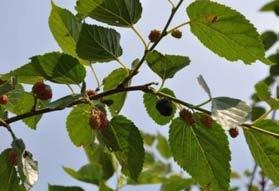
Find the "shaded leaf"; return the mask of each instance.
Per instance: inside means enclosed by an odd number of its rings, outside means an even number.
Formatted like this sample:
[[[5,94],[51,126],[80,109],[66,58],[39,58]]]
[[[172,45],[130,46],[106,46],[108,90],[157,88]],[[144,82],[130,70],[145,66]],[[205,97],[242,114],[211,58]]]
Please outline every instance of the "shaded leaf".
[[[52,185],[48,185],[48,191],[84,191],[82,188],[74,186],[64,186]]]
[[[93,131],[90,126],[89,120],[90,118],[91,106],[87,104],[83,104],[85,105],[79,105],[74,108],[70,113],[67,118],[66,125],[69,136],[74,145],[78,146],[84,146],[91,143],[92,142],[94,138]]]
[[[194,126],[189,126],[179,118],[176,118],[170,126],[169,135],[169,139],[170,145],[175,161],[195,179],[199,184],[203,185],[209,185],[214,190],[229,191],[230,171],[230,166],[229,161],[231,160],[227,137],[223,129],[215,122],[211,128],[206,128],[197,120]]]
[[[275,0],[271,1],[264,5],[264,6],[259,10],[264,12],[269,11],[273,11],[279,8],[279,0]]]
[[[265,176],[269,177],[275,184],[279,184],[279,142],[278,138],[262,133],[253,129],[244,129],[244,131],[245,137],[251,152],[256,162],[261,168],[264,172]],[[279,125],[271,120],[263,120],[265,121],[260,121],[253,125],[255,126],[255,127],[275,133],[279,134]]]
[[[190,61],[188,57],[175,55],[162,55],[160,52],[156,51],[151,51],[146,57],[146,58],[148,65],[152,70],[154,72],[160,76],[163,80],[170,78],[173,78],[176,73],[180,70],[184,68],[185,66],[189,65]]]
[[[197,0],[192,3],[187,9],[188,15],[191,21],[190,25],[191,27],[191,32],[208,48],[212,51],[220,56],[225,58],[230,61],[234,61],[241,60],[246,64],[250,64],[258,60],[259,60],[266,64],[271,64],[271,62],[265,58],[265,52],[263,44],[258,33],[253,25],[241,14],[235,10],[218,3],[211,1]]]
[[[68,106],[73,103],[73,102],[78,100],[78,99],[82,97],[82,95],[78,94],[76,95],[70,95],[63,97],[48,104],[48,108],[64,108]]]
[[[81,18],[90,17],[101,22],[107,23],[107,24],[116,26],[125,27],[130,27],[134,24],[140,19],[142,11],[142,7],[140,1],[138,0],[78,0],[76,5],[76,9],[78,13],[78,14]]]
[[[104,85],[104,91],[107,91],[115,88],[129,75],[129,71],[123,68],[119,68],[114,70],[104,79],[103,83]],[[112,100],[113,103],[109,106],[110,111],[112,115],[117,115],[123,107],[127,94],[126,92],[122,92],[124,93],[119,93],[112,95],[108,96],[107,95],[105,99],[108,100]]]
[[[269,89],[268,85],[263,81],[261,81],[255,85],[256,94],[259,99],[266,102],[266,103],[270,105],[271,108],[275,109],[279,109],[279,101],[275,98],[272,97],[270,92]]]
[[[205,92],[206,92],[209,97],[210,99],[212,95],[211,96],[211,92],[210,89],[202,75],[199,75],[197,79],[198,81],[198,82]]]
[[[277,41],[277,37],[278,38],[276,33],[272,31],[265,31],[265,32],[261,34],[261,38],[263,42],[265,50],[267,50],[273,46]]]
[[[144,93],[143,97],[143,101],[147,112],[149,115],[154,121],[155,122],[160,125],[164,125],[169,123],[174,116],[175,112],[176,112],[176,108],[174,104],[172,104],[173,106],[173,114],[170,116],[165,116],[161,115],[157,109],[156,108],[156,104],[159,99],[155,95],[147,93]],[[175,97],[174,93],[172,90],[165,88],[161,89],[160,92],[161,92],[171,96]]]
[[[26,189],[21,185],[20,184],[20,180],[18,176],[17,177],[17,172],[15,166],[13,166],[9,159],[9,153],[13,150],[11,149],[5,149],[0,155],[0,162],[1,166],[0,171],[0,191],[26,191]]]
[[[244,102],[238,99],[231,98],[225,97],[217,97],[212,99],[212,114],[213,116],[222,127],[226,130],[233,128],[234,128],[245,122],[247,117],[251,110],[249,106]]]
[[[115,60],[120,56],[122,55],[122,49],[120,45],[120,35],[116,30],[102,27],[101,26],[84,24],[83,23],[81,31],[77,44],[77,49],[76,49],[78,56],[84,59],[90,60],[92,62],[108,62],[114,60]]]
[[[117,142],[121,151],[116,152],[116,155],[122,167],[122,171],[127,175],[133,179],[136,181],[142,169],[144,160],[144,152],[143,141],[140,133],[138,129],[133,123],[133,122],[129,120],[123,116],[116,116],[111,120],[110,125],[110,127],[114,133],[115,136],[117,140]]]

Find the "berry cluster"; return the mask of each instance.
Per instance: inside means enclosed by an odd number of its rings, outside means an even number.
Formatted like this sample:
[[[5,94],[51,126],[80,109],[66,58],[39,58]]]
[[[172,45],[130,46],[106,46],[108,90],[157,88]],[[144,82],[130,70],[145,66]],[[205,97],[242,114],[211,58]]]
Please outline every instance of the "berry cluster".
[[[184,108],[185,109],[182,109],[179,113],[180,117],[187,125],[192,126],[195,124],[195,120],[193,114],[188,110]]]
[[[37,98],[41,100],[48,100],[52,98],[52,91],[49,85],[47,85],[42,81],[38,81],[40,82],[35,83],[32,88],[32,92],[35,96]]]
[[[107,128],[109,124],[108,120],[105,113],[100,110],[96,108],[95,108],[91,110],[90,121],[89,120],[90,124],[90,125],[92,129],[96,129],[103,130]]]

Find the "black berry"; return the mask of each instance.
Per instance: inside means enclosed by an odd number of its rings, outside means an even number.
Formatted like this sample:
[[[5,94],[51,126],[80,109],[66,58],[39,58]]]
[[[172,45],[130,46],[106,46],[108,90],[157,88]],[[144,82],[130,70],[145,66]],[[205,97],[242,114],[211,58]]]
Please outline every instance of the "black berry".
[[[232,138],[236,138],[239,134],[239,132],[237,128],[231,128],[230,130],[229,128],[229,133]]]
[[[161,115],[166,116],[171,116],[173,112],[173,108],[172,103],[171,101],[165,98],[158,100],[156,104],[156,108]]]

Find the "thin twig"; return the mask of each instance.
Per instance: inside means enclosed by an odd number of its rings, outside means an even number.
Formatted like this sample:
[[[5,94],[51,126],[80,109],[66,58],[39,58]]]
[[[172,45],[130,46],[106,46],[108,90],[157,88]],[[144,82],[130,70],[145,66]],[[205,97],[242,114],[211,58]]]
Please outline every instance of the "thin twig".
[[[93,64],[90,64],[90,68],[92,72],[97,84],[97,88],[101,87],[100,86],[100,81],[99,80],[96,72],[92,65]]]
[[[190,24],[191,21],[186,21],[188,22],[185,22],[175,27],[174,27],[166,32],[168,33],[168,34],[174,31],[175,30],[176,30],[180,28],[189,24]]]
[[[250,181],[248,187],[248,191],[252,191],[254,179],[255,179],[256,172],[258,167],[256,163],[255,164],[253,168],[253,171],[252,172]]]
[[[148,49],[148,45],[145,41],[143,37],[136,28],[132,25],[131,24],[131,28],[139,38],[143,45],[146,51]]]

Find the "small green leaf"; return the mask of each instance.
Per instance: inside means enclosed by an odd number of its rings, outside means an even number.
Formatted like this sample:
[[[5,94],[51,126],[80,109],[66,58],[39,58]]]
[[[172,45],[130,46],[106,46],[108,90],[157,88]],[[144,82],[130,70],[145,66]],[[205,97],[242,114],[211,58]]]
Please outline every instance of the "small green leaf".
[[[271,179],[274,183],[278,185],[279,183],[279,142],[278,138],[262,133],[252,129],[244,129],[244,133],[249,147],[254,159],[264,172],[265,175]],[[259,123],[254,124],[255,127],[275,133],[279,134],[279,126],[277,123],[270,120],[266,120],[262,121],[257,122]]]
[[[90,118],[91,106],[86,104],[84,105],[80,105],[75,107],[70,113],[67,118],[66,125],[69,136],[74,145],[79,146],[77,147],[84,146],[91,143],[92,142],[94,138],[93,131],[90,126],[89,120]]]
[[[191,187],[195,182],[194,183],[193,179],[186,179],[179,176],[173,176],[169,178],[168,178],[161,187],[160,191],[178,191],[185,190],[187,188]]]
[[[152,146],[156,138],[156,137],[157,136],[146,133],[141,132],[144,142],[144,144],[149,145],[147,146]]]
[[[115,88],[129,75],[129,71],[123,68],[119,68],[114,70],[104,79],[103,83],[104,85],[104,91],[107,91]],[[108,96],[107,95],[105,99],[108,100],[112,100],[113,102],[109,107],[110,111],[112,115],[116,115],[119,113],[123,106],[126,98],[127,97],[127,93],[123,92],[125,93],[119,93],[112,95]]]
[[[264,12],[269,11],[273,11],[279,8],[279,0],[275,0],[271,1],[264,5],[264,6],[259,10]]]
[[[103,183],[103,185],[102,183],[99,187],[99,191],[113,191],[113,189],[108,186],[107,185]]]
[[[169,137],[170,146],[174,157],[174,160],[196,180],[200,184],[203,186],[208,184],[212,190],[218,190],[227,191],[229,190],[230,172],[230,152],[227,137],[223,129],[215,121],[211,128],[206,128],[197,120],[194,126],[189,126],[179,118],[175,118],[170,126]]]
[[[185,66],[189,65],[190,61],[188,57],[175,55],[163,55],[159,52],[157,51],[153,51],[149,53],[148,54],[146,58],[148,65],[152,70],[154,72],[160,76],[163,80],[170,78],[173,78],[176,73],[180,70],[184,68]]]
[[[17,177],[17,172],[15,166],[13,166],[9,159],[9,153],[13,150],[11,149],[5,149],[0,155],[0,162],[1,166],[0,171],[0,190],[3,191],[26,191],[26,189],[21,185],[20,184],[20,180],[18,176]]]
[[[83,96],[79,94],[77,95],[70,95],[63,97],[48,104],[48,108],[64,108],[71,104],[75,101],[76,101]]]
[[[23,83],[32,84],[38,81],[43,79],[48,80],[55,83],[64,84],[79,84],[84,80],[86,72],[84,66],[81,65],[77,59],[69,55],[57,52],[51,52],[53,53],[48,53],[44,55],[36,56],[31,58],[31,63],[25,65],[6,75],[14,75],[17,79],[19,83]]]
[[[208,48],[212,51],[220,56],[225,58],[230,61],[234,61],[241,60],[246,64],[250,64],[256,62],[254,61],[259,60],[267,64],[271,64],[271,62],[265,58],[265,52],[263,44],[258,33],[253,25],[241,14],[235,10],[221,4],[212,1],[196,0],[187,8],[187,12],[190,19],[191,32]]]
[[[247,120],[247,117],[251,110],[249,106],[244,102],[238,99],[231,98],[225,97],[217,97],[212,99],[212,114],[213,116],[222,127],[222,128],[226,130],[237,127],[238,126],[243,123]]]
[[[255,85],[256,94],[259,99],[263,101],[264,101],[269,104],[271,108],[275,109],[279,109],[279,100],[278,100],[275,98],[271,97],[271,93],[270,93],[268,85],[263,81],[261,81]]]
[[[199,83],[202,88],[207,94],[209,98],[212,98],[212,95],[210,89],[202,75],[199,75],[197,78],[198,83]]]
[[[261,38],[263,42],[265,49],[266,50],[267,50],[273,46],[277,41],[278,38],[276,33],[272,31],[265,31],[265,32],[261,34]]]
[[[53,1],[52,2],[52,8],[51,13],[49,17],[49,26],[52,33],[55,39],[61,48],[64,52],[71,55],[80,60],[81,63],[88,64],[88,61],[84,60],[78,58],[76,51],[76,44],[78,40],[81,29],[81,23],[71,12],[66,9],[61,8],[55,5]]]
[[[83,23],[81,31],[77,44],[77,49],[76,49],[78,56],[84,59],[90,60],[92,62],[108,62],[114,60],[115,60],[122,55],[122,49],[120,45],[120,35],[116,30],[102,27],[101,26],[84,24]]]
[[[176,108],[174,104],[173,105],[173,114],[170,116],[162,116],[156,108],[156,104],[159,99],[154,95],[153,94],[145,93],[143,96],[143,100],[146,110],[149,115],[154,121],[155,122],[160,125],[165,125],[169,123],[174,116],[175,112],[176,112]],[[172,90],[165,88],[159,91],[161,92],[171,96],[175,97],[174,93]]]
[[[123,116],[116,116],[111,120],[110,125],[110,127],[114,133],[115,136],[117,140],[117,142],[121,151],[116,152],[116,155],[122,167],[123,172],[134,180],[138,180],[137,179],[142,169],[144,160],[144,152],[143,141],[140,133],[138,129],[133,123],[133,122],[129,120]]]
[[[7,95],[9,99],[9,101],[7,105],[6,106],[7,110],[18,115],[20,115],[31,111],[33,108],[35,101],[35,99],[32,93],[26,92],[23,90],[21,86],[17,86],[15,90],[9,92]],[[33,129],[36,129],[37,124],[41,118],[41,115],[37,115],[37,116],[30,117],[23,120],[27,126]],[[38,105],[42,107],[44,104],[44,103],[39,101],[38,104]]]
[[[48,191],[84,191],[82,188],[73,186],[66,186],[68,187],[64,186],[52,185],[48,185]]]
[[[168,159],[172,156],[171,153],[170,148],[168,142],[166,138],[160,134],[158,134],[157,137],[157,147],[156,147],[159,152],[163,157]]]
[[[103,173],[101,165],[100,165],[96,163],[90,163],[92,164],[88,164],[82,167],[77,171],[74,170],[70,168],[64,167],[64,171],[71,176],[76,179],[81,181],[98,185],[102,180],[103,178]]]
[[[142,7],[140,1],[138,0],[78,0],[76,5],[76,9],[78,13],[78,15],[82,18],[88,17],[88,16],[98,21],[106,23],[110,25],[122,27],[130,27],[134,24],[140,19],[142,11]]]

